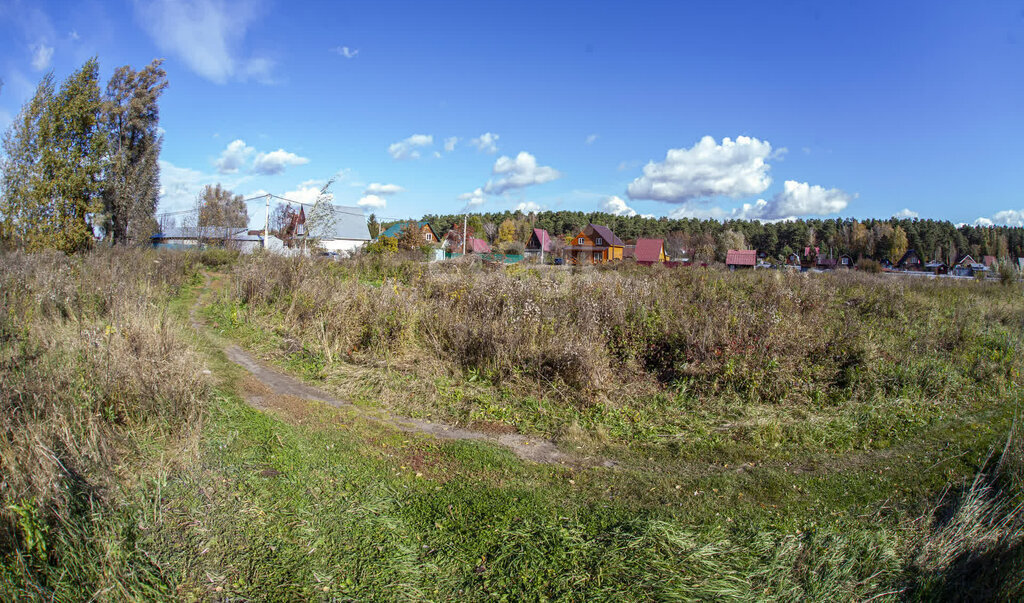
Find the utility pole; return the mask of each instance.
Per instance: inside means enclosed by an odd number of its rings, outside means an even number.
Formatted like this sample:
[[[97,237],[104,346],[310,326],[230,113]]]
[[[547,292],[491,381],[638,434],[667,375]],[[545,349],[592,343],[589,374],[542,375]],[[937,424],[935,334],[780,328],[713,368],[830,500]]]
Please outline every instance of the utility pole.
[[[263,242],[263,247],[266,248],[267,244],[267,239],[269,235],[269,222],[270,200],[270,195],[269,192],[266,196],[266,213],[264,233]]]
[[[465,255],[466,253],[467,226],[468,219],[466,214],[464,214],[464,230],[463,228],[462,254]]]
[[[544,241],[540,241],[541,252],[540,255],[540,262],[543,266],[544,260],[544,254],[546,242]],[[546,233],[546,229],[544,232]]]

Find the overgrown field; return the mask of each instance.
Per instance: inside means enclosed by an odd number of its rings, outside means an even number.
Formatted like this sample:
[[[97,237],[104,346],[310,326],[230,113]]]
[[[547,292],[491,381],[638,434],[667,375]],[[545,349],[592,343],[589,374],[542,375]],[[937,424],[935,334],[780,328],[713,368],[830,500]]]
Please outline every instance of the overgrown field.
[[[694,460],[715,456],[732,462],[881,449],[919,440],[923,433],[973,421],[1001,429],[1019,394],[1024,318],[1020,287],[887,278],[857,274],[804,275],[762,271],[736,274],[696,269],[550,270],[512,267],[494,272],[468,266],[372,263],[290,262],[268,257],[237,265],[228,291],[212,316],[248,342],[350,396],[410,414],[466,422],[499,423],[607,453],[665,454]]]
[[[859,600],[1018,599],[1024,596],[1024,451],[1019,434],[1024,315],[1020,289],[985,283],[904,282],[853,274],[812,276],[705,271],[484,269],[473,265],[285,260],[270,257],[103,251],[75,259],[57,255],[0,255],[0,372],[2,392],[0,598],[79,600],[171,599],[186,600]],[[618,461],[614,469],[524,463],[502,447],[403,433],[354,411],[291,399],[259,412],[241,400],[252,380],[220,352],[236,341],[279,367],[366,407],[552,438],[567,452]],[[190,326],[192,308],[210,324],[196,332]]]

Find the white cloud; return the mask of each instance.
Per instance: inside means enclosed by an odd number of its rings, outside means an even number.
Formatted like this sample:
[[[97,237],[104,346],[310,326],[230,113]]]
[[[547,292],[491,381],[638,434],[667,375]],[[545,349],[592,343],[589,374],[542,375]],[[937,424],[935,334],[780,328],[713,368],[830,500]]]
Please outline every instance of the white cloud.
[[[366,188],[363,195],[393,195],[404,191],[405,189],[398,185],[393,184],[371,183]]]
[[[444,148],[446,152],[453,152],[459,140],[459,138],[454,136],[444,139]]]
[[[589,145],[594,143],[599,137],[599,135],[597,134],[591,134],[587,136],[584,143]]]
[[[517,205],[515,209],[518,211],[526,213],[537,212],[541,210],[543,207],[536,203],[531,201],[522,202]]]
[[[255,152],[255,148],[248,146],[242,139],[237,139],[228,144],[215,163],[218,172],[222,174],[228,174],[237,173],[245,164],[250,156]]]
[[[737,198],[760,193],[767,189],[772,181],[767,172],[770,168],[766,160],[772,156],[772,148],[769,142],[741,135],[734,141],[726,136],[719,145],[712,136],[705,136],[691,148],[668,149],[665,161],[660,163],[650,162],[643,168],[643,175],[632,182],[628,188],[628,195],[634,199],[649,199],[675,203],[682,203],[703,197],[726,196]]]
[[[356,202],[359,207],[368,207],[376,209],[382,209],[386,207],[386,199],[377,195],[370,194],[364,196]]]
[[[776,218],[808,216],[821,216],[833,214],[840,212],[846,208],[852,196],[839,189],[826,189],[820,186],[788,180],[784,184],[784,190],[773,198],[773,201],[766,206],[766,218],[772,219]]]
[[[322,182],[315,180],[308,180],[301,183],[295,190],[287,191],[282,196],[289,200],[297,202],[311,204],[316,202],[322,187]],[[334,196],[332,192],[327,194],[328,200],[333,200]]]
[[[908,208],[905,208],[895,213],[894,213],[892,217],[900,219],[907,219],[918,218],[919,216],[918,212],[913,211]]]
[[[407,138],[389,145],[388,151],[395,160],[416,159],[421,156],[416,147],[424,147],[433,145],[433,135],[415,134]]]
[[[281,173],[288,167],[302,165],[308,163],[309,159],[281,149],[268,153],[259,153],[256,157],[253,164],[253,169],[258,173],[265,175],[273,175]]]
[[[723,220],[730,219],[770,221],[788,220],[810,216],[821,216],[838,213],[847,207],[849,201],[856,197],[836,188],[828,189],[815,185],[788,180],[784,182],[784,189],[768,201],[760,199],[752,203],[744,203],[740,207],[728,210],[715,206],[706,206],[693,202],[688,202],[668,214],[673,218],[696,217],[694,218]]]
[[[980,217],[974,221],[974,226],[983,226],[1004,225],[1014,227],[1024,227],[1024,209],[1016,210],[1003,210],[995,213],[990,218]]]
[[[272,61],[259,57],[242,58],[240,47],[248,29],[258,15],[259,2],[251,1],[229,3],[223,0],[135,0],[136,18],[161,50],[178,56],[195,73],[215,83],[222,84],[234,79],[243,80],[250,78],[269,84]]]
[[[476,188],[475,190],[469,193],[465,193],[458,196],[458,199],[466,202],[466,206],[469,207],[478,206],[484,204],[486,200],[485,194],[482,188]]]
[[[347,59],[351,59],[356,57],[359,53],[359,49],[353,49],[347,46],[338,46],[331,49],[331,51]]]
[[[195,206],[196,198],[206,184],[214,183],[214,177],[192,169],[176,166],[168,161],[160,160],[160,183],[159,206],[161,211],[167,212],[191,209]]]
[[[495,162],[492,173],[500,178],[489,180],[483,188],[485,193],[498,195],[508,190],[522,188],[533,185],[546,183],[559,178],[563,175],[553,168],[546,166],[538,166],[535,157],[528,152],[522,151],[513,159],[507,156],[502,156]]]
[[[470,140],[470,144],[474,146],[481,151],[492,154],[498,151],[497,141],[501,136],[490,132],[486,132],[478,137]]]
[[[71,30],[68,34],[68,38],[72,41],[77,41],[81,38],[76,30]]]
[[[617,196],[609,196],[601,203],[601,209],[606,212],[618,216],[627,216],[629,217],[637,215],[637,212],[632,208],[627,205],[626,201]]]
[[[38,71],[43,71],[49,67],[54,53],[54,48],[49,46],[42,42],[31,45],[30,49],[32,53],[31,66]]]

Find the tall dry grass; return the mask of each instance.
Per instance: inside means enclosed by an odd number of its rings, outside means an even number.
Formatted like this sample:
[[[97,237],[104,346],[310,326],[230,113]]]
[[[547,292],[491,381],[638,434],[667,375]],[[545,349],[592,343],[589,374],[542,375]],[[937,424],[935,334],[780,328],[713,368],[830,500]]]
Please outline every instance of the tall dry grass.
[[[149,438],[177,437],[196,428],[209,392],[198,356],[188,348],[179,320],[169,314],[168,302],[190,273],[186,256],[131,250],[103,250],[81,256],[10,253],[0,255],[0,428],[0,549],[6,568],[23,567],[26,583],[43,584],[47,569],[60,566],[63,554],[77,553],[67,531],[84,530],[116,495],[117,473],[132,464],[140,452],[138,446]]]
[[[247,320],[270,311],[274,329],[286,332],[329,363],[341,359],[356,363],[386,362],[416,371],[473,372],[497,383],[528,382],[542,388],[553,387],[581,402],[630,388],[653,392],[664,386],[684,386],[696,395],[729,393],[763,402],[788,403],[912,394],[956,400],[979,382],[1005,382],[1017,343],[997,328],[1024,325],[1024,312],[1011,302],[1014,292],[984,284],[901,280],[865,274],[806,275],[764,271],[740,274],[698,269],[621,268],[564,270],[514,267],[496,271],[469,264],[430,265],[367,260],[344,263],[313,262],[264,256],[236,265],[230,300],[250,310]]]

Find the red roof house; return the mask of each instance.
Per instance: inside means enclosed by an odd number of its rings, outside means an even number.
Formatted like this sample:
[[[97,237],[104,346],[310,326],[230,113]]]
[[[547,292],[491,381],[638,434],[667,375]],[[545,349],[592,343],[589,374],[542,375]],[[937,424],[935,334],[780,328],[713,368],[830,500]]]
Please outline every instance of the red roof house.
[[[469,237],[466,241],[467,253],[485,254],[491,252],[491,249],[486,240],[477,238]]]
[[[545,229],[534,228],[530,239],[525,248],[525,255],[538,255],[542,252],[549,254],[554,251],[554,243],[548,233]]]
[[[739,268],[753,268],[756,264],[756,250],[735,250],[731,249],[727,251],[726,264],[730,270],[735,270]]]
[[[661,239],[638,239],[634,251],[634,256],[638,264],[649,265],[659,262],[663,262],[668,260],[664,250],[664,241]]]

